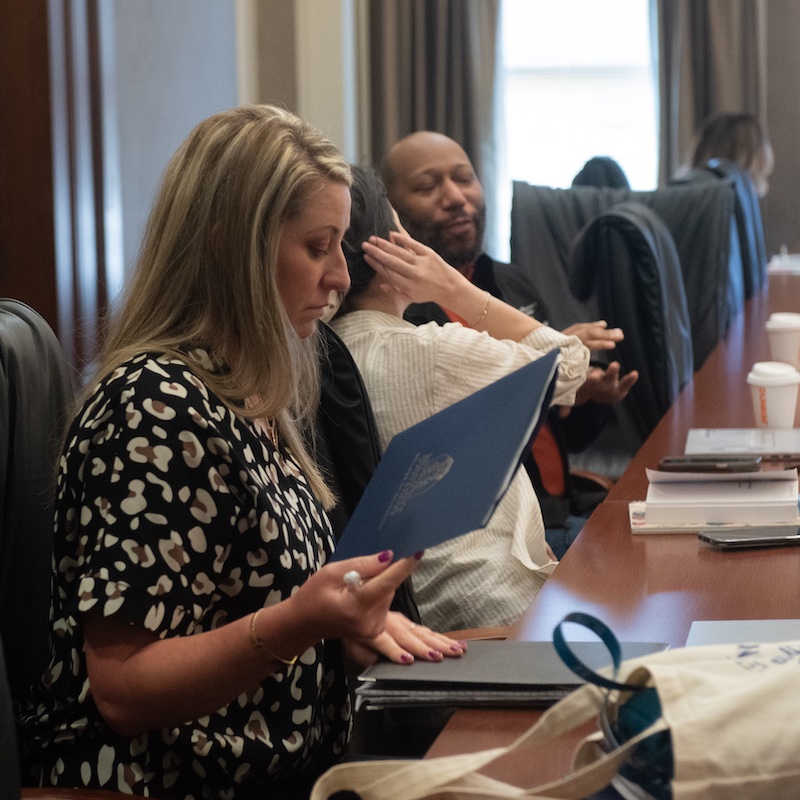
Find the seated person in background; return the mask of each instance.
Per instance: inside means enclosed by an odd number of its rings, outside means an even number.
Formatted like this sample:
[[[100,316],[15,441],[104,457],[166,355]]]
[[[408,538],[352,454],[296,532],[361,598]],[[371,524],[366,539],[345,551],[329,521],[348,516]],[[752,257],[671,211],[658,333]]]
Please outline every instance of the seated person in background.
[[[389,199],[410,235],[430,247],[477,286],[503,299],[496,277],[513,266],[496,262],[483,251],[486,211],[482,188],[469,158],[455,141],[441,134],[423,131],[411,134],[392,146],[381,166]],[[559,559],[578,534],[588,516],[605,494],[601,488],[582,492],[570,486],[568,451],[581,451],[597,436],[607,417],[608,405],[624,398],[639,376],[635,370],[620,378],[620,363],[613,361],[605,368],[592,367],[578,393],[575,409],[563,420],[561,411],[553,408],[534,443],[532,454],[525,463],[541,503],[548,542]],[[574,324],[562,332],[567,335],[575,335],[592,351],[610,351],[623,336],[621,329],[609,329],[604,321]],[[456,319],[452,308],[429,303],[411,306],[405,318],[418,323]],[[537,297],[531,296],[531,305],[536,306]]]
[[[354,167],[352,220],[344,241],[352,284],[332,325],[354,357],[367,388],[384,449],[394,435],[557,347],[561,354],[555,396],[558,403],[571,404],[587,372],[588,352],[578,339],[553,330],[478,288],[431,250],[404,233],[393,232],[395,225],[383,185],[377,174]],[[525,470],[519,470],[486,527],[428,549],[412,581],[423,623],[441,630],[512,624],[520,617],[556,564],[546,545],[539,504]],[[441,303],[471,322],[471,327],[453,323],[416,326],[402,317],[411,302],[428,300]]]
[[[85,390],[66,438],[56,489],[51,664],[22,713],[27,779],[44,786],[104,789],[160,798],[306,798],[316,777],[343,757],[352,726],[343,652],[362,665],[382,655],[400,663],[459,655],[464,647],[388,611],[394,591],[420,563],[414,557],[393,562],[390,551],[326,565],[335,543],[325,508],[334,500],[304,445],[303,427],[312,424],[318,392],[317,325],[330,290],[344,290],[349,282],[341,241],[350,216],[350,166],[321,133],[284,110],[265,105],[224,111],[200,123],[172,158],[153,207],[138,264],[100,355],[95,383]]]
[[[729,161],[751,174],[758,196],[762,198],[767,194],[769,187],[769,178],[774,168],[774,154],[766,130],[751,113],[722,112],[708,118],[696,136],[690,163],[690,167],[703,167],[709,160],[717,158]]]
[[[589,159],[573,179],[572,186],[589,186],[630,189],[630,184],[624,172],[618,162],[608,156],[596,156]]]

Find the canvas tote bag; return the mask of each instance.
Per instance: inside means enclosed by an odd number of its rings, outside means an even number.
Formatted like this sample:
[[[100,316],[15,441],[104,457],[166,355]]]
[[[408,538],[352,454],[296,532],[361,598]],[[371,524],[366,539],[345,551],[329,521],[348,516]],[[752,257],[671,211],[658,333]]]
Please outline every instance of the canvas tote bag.
[[[509,746],[473,753],[422,760],[365,761],[340,764],[327,771],[315,784],[310,800],[327,800],[340,791],[354,792],[363,800],[420,800],[424,798],[471,799],[475,798],[580,799],[613,783],[622,792],[629,780],[619,774],[633,763],[645,774],[657,774],[663,767],[665,742],[671,772],[660,796],[636,789],[638,797],[670,796],[676,800],[795,800],[800,797],[800,641],[778,643],[713,645],[673,649],[620,663],[614,654],[615,667],[600,673],[608,685],[626,684],[635,688],[607,688],[588,683],[548,709],[528,731]],[[614,747],[603,730],[584,739],[576,753],[573,772],[557,781],[527,789],[479,775],[477,771],[511,752],[527,751],[529,759],[537,758],[536,746],[593,719],[607,721],[624,716],[626,704],[652,688],[660,706],[659,716],[630,738]],[[564,621],[576,621],[589,615],[568,615]]]

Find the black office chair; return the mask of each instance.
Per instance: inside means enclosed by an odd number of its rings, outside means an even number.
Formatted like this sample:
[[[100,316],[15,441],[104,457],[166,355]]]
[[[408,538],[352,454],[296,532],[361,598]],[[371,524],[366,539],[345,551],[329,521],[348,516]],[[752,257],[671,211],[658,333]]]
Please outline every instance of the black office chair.
[[[734,214],[742,265],[745,299],[749,298],[763,289],[766,284],[767,274],[767,256],[759,196],[749,172],[724,159],[714,158],[701,167],[695,168],[671,182],[676,185],[717,180],[721,180],[729,185],[734,199]]]
[[[60,440],[73,397],[72,378],[56,337],[43,318],[28,306],[15,300],[0,299],[0,454],[0,610],[0,636],[3,642],[12,697],[16,698],[42,674],[49,660],[49,615],[55,469]]]
[[[16,724],[17,705],[23,693],[41,676],[49,662],[49,617],[53,522],[53,501],[57,459],[64,427],[73,406],[73,377],[57,339],[47,322],[32,308],[14,299],[0,299],[0,643],[4,657],[0,659],[0,799],[45,800],[120,800],[128,796],[114,791],[29,787],[19,765]]]
[[[10,690],[7,678],[6,665],[2,644],[0,639],[0,800],[20,800],[20,782],[18,749],[14,713]]]
[[[620,326],[625,332],[625,338],[617,345],[616,354],[623,371],[638,370],[639,379],[625,399],[611,408],[620,429],[614,437],[616,447],[626,446],[632,457],[693,375],[691,327],[681,267],[672,237],[666,226],[651,209],[638,202],[625,202],[614,206],[596,217],[576,239],[571,259],[571,288],[579,301],[595,296],[602,317],[612,326]],[[595,452],[605,446],[602,439],[589,448]]]
[[[740,249],[734,214],[734,199],[730,187],[721,180],[670,186],[646,192],[583,186],[567,189],[558,189],[515,182],[513,186],[511,239],[511,259],[516,270],[526,274],[525,279],[509,276],[503,290],[508,301],[519,307],[535,302],[537,316],[560,330],[574,323],[598,318],[598,309],[589,299],[582,302],[571,291],[568,273],[573,241],[580,231],[600,214],[618,203],[629,201],[641,203],[655,212],[665,224],[673,238],[683,274],[692,333],[694,367],[698,369],[727,331],[731,321],[742,309],[744,301],[744,282]]]
[[[740,247],[743,261],[745,290],[745,297],[749,298],[764,288],[767,280],[767,266],[768,262],[759,197],[750,173],[723,159],[711,159],[706,166],[709,171],[718,176],[732,181],[735,189],[735,212],[740,239]]]

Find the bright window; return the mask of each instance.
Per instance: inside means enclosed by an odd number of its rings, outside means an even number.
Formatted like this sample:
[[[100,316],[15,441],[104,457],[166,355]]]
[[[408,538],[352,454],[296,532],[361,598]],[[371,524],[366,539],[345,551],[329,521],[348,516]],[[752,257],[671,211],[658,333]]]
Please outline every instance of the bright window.
[[[651,44],[650,0],[502,0],[502,66],[505,114],[501,132],[505,141],[505,154],[509,179],[566,188],[588,159],[597,155],[610,156],[619,162],[634,189],[655,189],[657,179],[657,81]]]

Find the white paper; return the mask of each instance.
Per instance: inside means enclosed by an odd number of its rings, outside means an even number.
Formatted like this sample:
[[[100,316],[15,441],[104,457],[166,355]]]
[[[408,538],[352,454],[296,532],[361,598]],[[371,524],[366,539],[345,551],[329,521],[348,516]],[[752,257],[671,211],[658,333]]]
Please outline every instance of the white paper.
[[[679,522],[672,518],[655,524],[649,520],[647,514],[647,505],[645,501],[630,501],[629,505],[629,520],[632,534],[636,535],[657,534],[696,534],[705,530],[719,531],[731,528],[763,527],[763,522],[756,520],[750,523],[734,522],[723,523],[699,522]],[[787,529],[800,526],[800,513],[793,520],[782,522],[775,522],[769,524],[772,526],[785,526]]]
[[[695,646],[719,644],[774,643],[788,641],[800,641],[800,619],[786,619],[748,620],[705,620],[693,622],[685,646]]]
[[[785,274],[800,274],[800,254],[777,254],[772,257],[768,263],[768,272],[776,274],[782,273]]]
[[[800,461],[800,429],[754,428],[698,428],[689,430],[685,447],[685,455],[727,455],[736,454],[781,455],[796,456]]]
[[[769,524],[795,521],[798,511],[798,470],[777,470],[749,473],[682,473],[664,472],[647,469],[649,484],[646,500],[646,517],[648,523],[656,525],[719,523],[750,524],[754,523]]]

